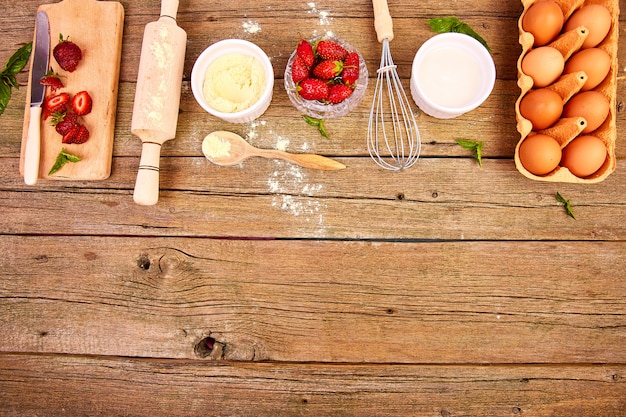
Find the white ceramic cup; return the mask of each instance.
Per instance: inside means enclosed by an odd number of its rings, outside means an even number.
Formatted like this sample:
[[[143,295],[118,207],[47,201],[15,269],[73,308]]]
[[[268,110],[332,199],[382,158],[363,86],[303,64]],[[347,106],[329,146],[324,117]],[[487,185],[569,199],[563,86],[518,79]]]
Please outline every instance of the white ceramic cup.
[[[477,40],[467,35],[458,33],[446,33],[433,36],[421,46],[414,57],[411,75],[410,88],[412,96],[418,107],[427,114],[436,118],[445,119],[457,117],[478,107],[487,99],[494,87],[496,76],[495,64],[489,51]]]
[[[247,123],[261,116],[267,109],[271,103],[274,83],[274,72],[269,58],[262,49],[249,41],[237,39],[226,39],[217,42],[211,45],[202,52],[197,59],[192,69],[191,76],[191,86],[194,97],[201,107],[211,114],[223,120],[234,123]],[[204,82],[207,71],[212,63],[217,59],[223,56],[233,54],[240,54],[254,57],[260,62],[265,72],[265,86],[257,102],[246,109],[234,112],[225,112],[214,109],[207,101],[204,94],[203,89]]]

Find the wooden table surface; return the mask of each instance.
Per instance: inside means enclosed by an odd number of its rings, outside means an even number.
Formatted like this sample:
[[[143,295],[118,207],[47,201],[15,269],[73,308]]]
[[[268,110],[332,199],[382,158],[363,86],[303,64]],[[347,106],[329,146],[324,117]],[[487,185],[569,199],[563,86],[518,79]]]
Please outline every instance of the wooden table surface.
[[[143,27],[158,17],[160,1],[123,1],[125,20],[112,175],[105,181],[42,181],[27,187],[18,172],[28,72],[18,74],[20,85],[0,119],[0,415],[5,416],[472,416],[626,416],[626,166],[625,113],[626,17],[620,21],[616,171],[599,185],[534,182],[517,172],[512,158],[518,139],[513,105],[518,95],[516,61],[520,51],[516,24],[523,6],[516,0],[421,1],[389,0],[396,33],[390,49],[407,88],[413,54],[433,34],[425,21],[433,17],[456,16],[473,26],[490,44],[498,73],[493,95],[478,109],[451,121],[418,114],[423,148],[421,160],[411,169],[393,173],[378,168],[368,155],[365,138],[373,87],[359,107],[348,116],[325,122],[331,139],[323,139],[290,104],[282,84],[285,64],[299,37],[333,33],[361,50],[373,78],[380,59],[370,1],[180,1],[178,22],[188,36],[177,138],[162,146],[160,202],[152,207],[135,205],[132,196],[141,150],[140,140],[129,133]],[[223,122],[203,111],[193,98],[189,80],[194,60],[209,44],[225,38],[243,38],[258,44],[270,56],[276,76],[273,100],[267,112],[254,122],[239,125]],[[348,166],[339,172],[312,171],[275,160],[252,159],[232,168],[212,166],[201,154],[201,141],[208,132],[227,129],[245,136],[256,146],[326,154]],[[0,61],[5,62],[18,47],[32,40],[36,9],[44,0],[0,1]],[[459,138],[484,142],[483,167],[454,141]],[[572,202],[576,219],[570,218],[555,197],[557,191]]]

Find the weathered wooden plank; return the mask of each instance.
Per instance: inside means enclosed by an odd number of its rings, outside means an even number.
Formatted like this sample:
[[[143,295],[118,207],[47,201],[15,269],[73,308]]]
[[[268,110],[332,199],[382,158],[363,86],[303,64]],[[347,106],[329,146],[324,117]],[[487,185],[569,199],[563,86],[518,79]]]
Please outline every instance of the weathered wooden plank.
[[[131,197],[139,158],[115,158],[112,177],[105,182],[79,183],[41,181],[36,188],[25,186],[17,173],[17,159],[4,160],[0,167],[0,197],[0,232],[8,234],[48,234],[275,237],[296,238],[506,240],[624,240],[626,236],[625,208],[626,166],[618,160],[618,170],[602,183],[587,187],[569,184],[554,184],[528,180],[516,171],[511,161],[487,160],[481,169],[468,155],[467,159],[423,159],[413,169],[398,173],[377,169],[369,158],[340,158],[349,168],[333,173],[302,169],[281,161],[249,160],[243,167],[225,168],[212,165],[204,158],[162,158],[160,202],[155,206],[145,207],[135,205]],[[562,206],[555,198],[556,191],[571,200],[576,220],[567,216]]]
[[[180,361],[50,356],[0,355],[0,412],[5,416],[26,417],[42,415],[91,416],[253,416],[425,416],[488,416],[621,417],[626,407],[626,367],[613,365],[548,367],[540,366],[503,367],[499,366],[463,366],[457,367],[380,365],[254,364],[231,363],[209,364],[196,361]]]
[[[218,342],[220,351],[213,354],[230,360],[395,363],[618,363],[626,362],[626,244],[582,242],[474,242],[440,243],[346,242],[80,237],[0,237],[0,318],[0,351],[181,358],[197,358],[197,345],[209,335]]]

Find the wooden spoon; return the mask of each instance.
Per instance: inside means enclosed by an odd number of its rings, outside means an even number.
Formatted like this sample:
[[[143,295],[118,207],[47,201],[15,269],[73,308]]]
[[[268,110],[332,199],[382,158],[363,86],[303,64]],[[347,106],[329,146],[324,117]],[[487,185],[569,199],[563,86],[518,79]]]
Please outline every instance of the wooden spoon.
[[[297,164],[303,167],[324,170],[338,170],[346,168],[344,165],[329,158],[313,154],[294,154],[278,150],[268,149],[260,149],[251,145],[240,136],[234,133],[226,131],[216,131],[206,136],[203,142],[202,150],[207,159],[215,164],[223,166],[235,165],[252,156],[281,159]]]

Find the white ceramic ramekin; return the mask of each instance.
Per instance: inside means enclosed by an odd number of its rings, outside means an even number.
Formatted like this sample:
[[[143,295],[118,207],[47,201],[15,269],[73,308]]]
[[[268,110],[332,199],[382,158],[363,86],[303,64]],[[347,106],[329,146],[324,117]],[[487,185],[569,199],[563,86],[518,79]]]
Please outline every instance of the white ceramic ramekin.
[[[421,110],[433,117],[444,119],[457,117],[478,107],[487,99],[494,87],[496,76],[495,64],[488,50],[479,42],[468,35],[457,33],[445,33],[433,36],[420,47],[414,58],[411,75],[410,88],[413,99]]]
[[[274,80],[274,72],[269,58],[262,49],[249,41],[237,39],[226,39],[217,42],[211,45],[202,52],[197,59],[192,69],[191,76],[191,86],[194,97],[201,107],[211,114],[219,118],[232,123],[247,123],[261,116],[268,108],[272,99]],[[203,92],[203,86],[206,73],[211,64],[218,58],[229,54],[239,54],[251,56],[257,59],[261,64],[265,72],[265,85],[260,97],[256,103],[245,109],[240,111],[230,113],[216,110],[208,104]]]

